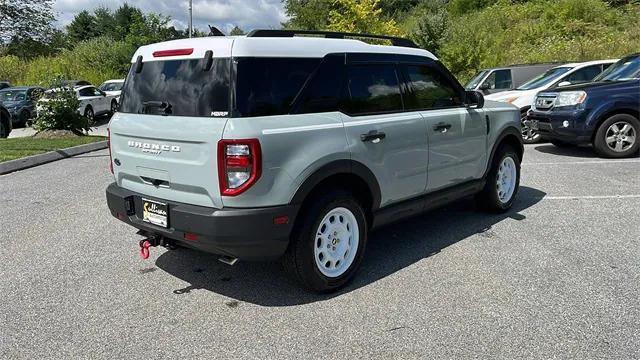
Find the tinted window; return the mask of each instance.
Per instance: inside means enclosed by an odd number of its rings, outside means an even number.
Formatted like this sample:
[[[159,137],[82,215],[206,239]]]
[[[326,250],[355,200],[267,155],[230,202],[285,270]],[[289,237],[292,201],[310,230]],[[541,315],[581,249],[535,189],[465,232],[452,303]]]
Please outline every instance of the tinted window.
[[[87,97],[94,96],[95,96],[94,92],[94,88],[90,88],[84,88],[79,90],[79,96]]]
[[[100,90],[105,91],[119,91],[122,89],[123,83],[124,82],[112,82],[110,83],[105,83],[100,86]]]
[[[510,89],[512,86],[511,70],[495,70],[486,79],[483,84],[487,85],[489,89]]]
[[[201,117],[220,116],[228,116],[229,106],[229,81],[230,59],[216,58],[210,70],[204,71],[204,60],[200,59],[160,61],[145,62],[140,73],[136,73],[134,63],[131,69],[122,90],[121,102],[119,111],[125,113],[152,114],[171,114],[175,116],[197,116]]]
[[[345,109],[348,113],[357,114],[383,112],[402,111],[403,107],[398,78],[394,65],[363,65],[349,66],[347,69],[347,90],[349,98],[346,102]]]
[[[310,58],[237,58],[236,105],[237,115],[243,117],[277,115],[289,113],[291,104],[303,86],[309,76],[319,65],[322,59]]]
[[[407,109],[425,109],[458,106],[462,104],[459,92],[456,89],[444,75],[438,71],[427,66],[407,66],[407,73],[412,95],[407,98],[405,105]]]
[[[633,55],[622,59],[618,61],[612,65],[605,71],[599,75],[597,77],[594,81],[620,81],[632,79],[640,79],[640,55]]]
[[[589,66],[576,71],[568,75],[560,81],[568,81],[574,84],[578,83],[582,83],[590,81],[594,78],[600,73],[601,73],[602,69],[601,65],[592,65],[594,66]]]
[[[340,91],[344,78],[343,73],[344,55],[340,56],[327,56],[322,62],[318,69],[312,76],[311,81],[307,84],[300,100],[300,104],[295,113],[316,113],[338,111],[339,105]]]

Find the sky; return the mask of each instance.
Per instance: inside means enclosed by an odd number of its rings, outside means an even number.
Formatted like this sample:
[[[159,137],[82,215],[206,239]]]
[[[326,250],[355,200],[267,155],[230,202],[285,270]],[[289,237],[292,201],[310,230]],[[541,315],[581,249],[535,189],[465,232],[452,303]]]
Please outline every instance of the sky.
[[[236,25],[247,32],[253,29],[262,28],[279,28],[281,23],[287,20],[281,0],[193,0],[193,15],[194,27],[203,30],[208,30],[207,24],[214,25],[224,32],[228,32]],[[127,4],[140,8],[144,12],[154,12],[171,16],[175,27],[181,29],[186,28],[188,23],[188,0],[128,0]],[[106,7],[114,10],[124,3],[124,0],[55,0],[54,7],[58,21],[58,26],[63,27],[70,23],[74,16],[82,10],[92,11],[99,7]]]

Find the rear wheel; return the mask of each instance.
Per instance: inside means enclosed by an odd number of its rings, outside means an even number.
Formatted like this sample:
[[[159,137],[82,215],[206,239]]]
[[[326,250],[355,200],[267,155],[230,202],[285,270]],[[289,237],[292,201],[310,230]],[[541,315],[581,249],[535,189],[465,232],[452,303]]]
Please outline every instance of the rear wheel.
[[[502,146],[495,155],[492,166],[487,177],[485,186],[481,193],[478,194],[476,198],[478,205],[487,210],[495,212],[503,212],[509,209],[512,205],[519,188],[520,176],[520,160],[517,154],[513,148],[509,146]]]
[[[0,138],[7,138],[9,135],[11,131],[10,117],[9,114],[4,111],[0,110]]]
[[[316,292],[328,292],[336,290],[345,285],[354,275],[362,260],[367,240],[367,226],[363,208],[350,193],[340,190],[334,190],[314,196],[310,201],[305,203],[308,207],[299,220],[291,238],[291,242],[283,260],[286,270],[305,287]]]
[[[93,122],[94,118],[94,112],[91,106],[87,106],[85,109],[84,114],[85,117],[89,119],[90,122]]]
[[[110,111],[112,115],[117,111],[118,105],[116,101],[117,100],[112,100],[111,103]]]
[[[615,158],[619,158],[628,157],[634,154],[638,151],[640,144],[638,137],[640,130],[640,121],[631,115],[625,114],[617,114],[607,119],[601,124],[596,133],[593,144],[595,149],[601,156]]]

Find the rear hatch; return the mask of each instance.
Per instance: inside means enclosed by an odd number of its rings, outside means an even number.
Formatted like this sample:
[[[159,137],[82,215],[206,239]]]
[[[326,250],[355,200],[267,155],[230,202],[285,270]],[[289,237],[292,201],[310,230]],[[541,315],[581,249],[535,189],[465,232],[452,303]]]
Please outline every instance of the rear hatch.
[[[230,62],[229,58],[199,59],[170,59],[166,60],[143,62],[141,67],[134,63],[123,88],[119,112],[115,114],[110,123],[111,148],[114,172],[118,186],[143,194],[151,199],[158,199],[218,208],[222,207],[217,172],[217,143],[221,138],[227,120],[229,103],[229,80]]]

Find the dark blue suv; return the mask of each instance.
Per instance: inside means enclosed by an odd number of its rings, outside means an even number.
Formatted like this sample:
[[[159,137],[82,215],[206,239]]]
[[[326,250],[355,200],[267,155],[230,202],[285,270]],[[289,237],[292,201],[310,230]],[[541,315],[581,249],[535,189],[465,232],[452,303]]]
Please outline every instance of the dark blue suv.
[[[640,145],[640,62],[640,54],[634,54],[621,59],[602,73],[591,82],[577,85],[551,89],[538,93],[527,117],[530,126],[539,130],[540,134],[551,141],[554,145],[562,147],[580,144],[591,144],[601,156],[618,158],[631,156],[637,153]]]

